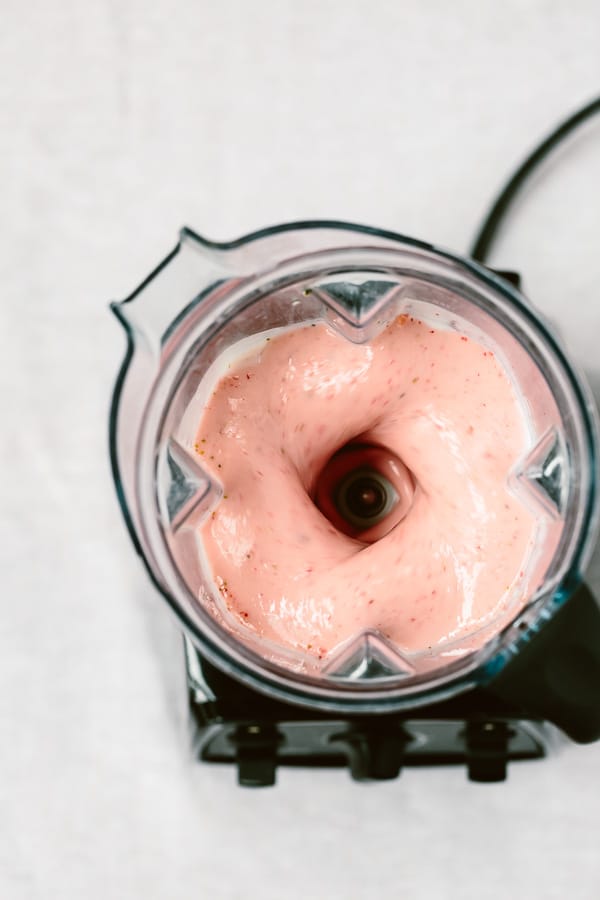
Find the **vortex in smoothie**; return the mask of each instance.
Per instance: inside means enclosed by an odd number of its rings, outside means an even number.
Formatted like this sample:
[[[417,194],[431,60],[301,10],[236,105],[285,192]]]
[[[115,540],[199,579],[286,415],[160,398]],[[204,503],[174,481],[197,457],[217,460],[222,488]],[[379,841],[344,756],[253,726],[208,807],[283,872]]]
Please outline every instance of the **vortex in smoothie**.
[[[265,333],[263,340],[233,362],[213,385],[198,422],[195,450],[204,468],[223,489],[222,497],[201,528],[199,540],[216,589],[228,611],[258,636],[322,659],[348,639],[370,628],[379,631],[405,654],[429,653],[480,629],[526,593],[526,572],[535,537],[535,518],[507,488],[507,477],[527,445],[527,419],[508,375],[492,351],[461,333],[438,329],[403,314],[366,344],[353,344],[321,321]]]

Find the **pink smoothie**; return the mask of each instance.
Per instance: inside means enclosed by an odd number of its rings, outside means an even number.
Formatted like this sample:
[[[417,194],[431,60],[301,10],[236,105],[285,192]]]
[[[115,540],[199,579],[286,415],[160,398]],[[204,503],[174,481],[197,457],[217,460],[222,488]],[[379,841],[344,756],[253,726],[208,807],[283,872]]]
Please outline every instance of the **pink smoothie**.
[[[352,344],[322,322],[277,331],[230,364],[204,405],[194,447],[203,466],[223,488],[223,496],[202,527],[200,538],[215,584],[228,611],[259,636],[323,659],[344,641],[366,629],[376,629],[408,654],[439,649],[484,626],[513,604],[525,601],[528,562],[536,533],[534,517],[507,489],[507,476],[527,446],[526,418],[507,374],[491,350],[458,333],[439,329],[402,315],[375,338],[363,345]],[[341,468],[354,465],[353,448],[372,454],[370,463],[383,466],[398,491],[398,502],[387,520],[369,532],[343,527],[322,497],[324,471],[333,482],[338,476],[335,453],[348,444],[351,450]]]

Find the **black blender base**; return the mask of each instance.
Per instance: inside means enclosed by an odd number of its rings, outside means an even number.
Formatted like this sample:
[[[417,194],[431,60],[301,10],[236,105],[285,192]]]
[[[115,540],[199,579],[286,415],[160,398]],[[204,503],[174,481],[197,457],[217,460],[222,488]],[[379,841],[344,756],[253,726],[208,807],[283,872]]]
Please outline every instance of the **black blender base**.
[[[508,761],[540,758],[546,754],[544,744],[532,723],[498,720],[479,722],[468,722],[457,720],[427,720],[416,718],[388,723],[386,728],[373,730],[371,722],[362,726],[347,720],[280,722],[275,725],[243,722],[217,725],[199,734],[198,757],[204,762],[237,764],[239,785],[248,786],[269,786],[275,783],[277,766],[328,767],[347,767],[356,781],[387,780],[397,778],[404,766],[466,765],[469,780],[480,782],[496,782],[506,780]]]
[[[506,779],[508,762],[545,757],[549,742],[549,730],[542,722],[521,719],[517,712],[483,691],[472,691],[457,698],[412,710],[408,714],[379,715],[343,718],[298,707],[268,698],[225,675],[202,659],[192,645],[186,642],[189,694],[195,753],[200,761],[211,763],[228,763],[237,765],[239,784],[246,786],[269,786],[275,783],[277,766],[347,767],[355,781],[395,779],[405,766],[465,765],[470,781],[497,782]]]

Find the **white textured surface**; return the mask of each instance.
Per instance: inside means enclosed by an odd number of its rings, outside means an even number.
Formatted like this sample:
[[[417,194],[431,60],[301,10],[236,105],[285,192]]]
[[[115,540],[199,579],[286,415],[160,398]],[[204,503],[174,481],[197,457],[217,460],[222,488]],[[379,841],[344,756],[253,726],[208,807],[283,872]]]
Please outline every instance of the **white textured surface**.
[[[285,219],[328,216],[379,224],[462,251],[503,176],[554,122],[594,95],[600,84],[600,13],[595,0],[509,2],[252,0],[245,2],[106,0],[3,0],[0,36],[0,167],[3,228],[0,248],[1,448],[1,501],[0,895],[7,900],[126,898],[320,898],[501,898],[592,900],[600,896],[599,791],[600,747],[570,748],[552,762],[515,766],[506,785],[470,786],[461,770],[406,771],[395,784],[355,786],[344,772],[281,771],[277,790],[252,792],[234,787],[234,772],[193,765],[177,722],[179,646],[175,628],[155,598],[125,536],[110,480],[106,448],[107,407],[125,342],[105,303],[125,295],[172,246],[181,223],[220,239]],[[590,123],[539,174],[517,207],[493,261],[522,270],[533,301],[560,322],[572,351],[600,389],[600,203],[600,122]]]

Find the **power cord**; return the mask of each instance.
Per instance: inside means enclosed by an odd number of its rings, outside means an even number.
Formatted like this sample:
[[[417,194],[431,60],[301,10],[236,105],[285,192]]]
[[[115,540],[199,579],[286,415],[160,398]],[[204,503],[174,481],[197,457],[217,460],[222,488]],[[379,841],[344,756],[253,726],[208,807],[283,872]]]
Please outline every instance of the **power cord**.
[[[533,171],[554,148],[578,126],[593,115],[600,112],[600,96],[577,111],[553,130],[523,162],[504,186],[483,222],[472,244],[469,256],[478,261],[484,263],[488,257],[491,247],[497,236],[498,230],[509,207],[523,184]]]

